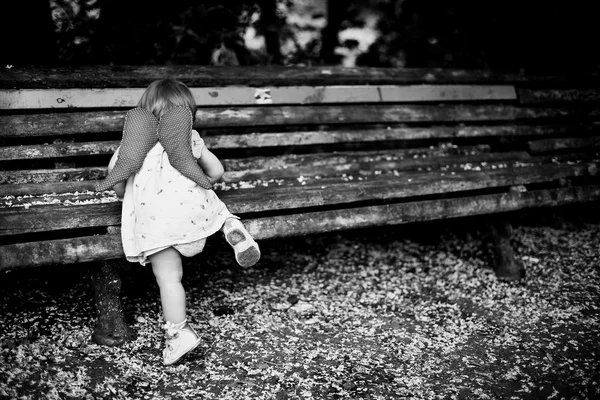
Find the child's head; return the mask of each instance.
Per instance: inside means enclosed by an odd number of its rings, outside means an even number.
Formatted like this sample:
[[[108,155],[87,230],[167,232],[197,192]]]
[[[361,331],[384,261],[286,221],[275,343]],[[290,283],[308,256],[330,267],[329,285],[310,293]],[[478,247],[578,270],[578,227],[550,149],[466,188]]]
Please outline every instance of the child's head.
[[[152,82],[144,92],[137,106],[151,111],[158,119],[170,108],[177,106],[185,106],[190,109],[195,120],[196,104],[193,95],[186,85],[174,79],[163,79]]]

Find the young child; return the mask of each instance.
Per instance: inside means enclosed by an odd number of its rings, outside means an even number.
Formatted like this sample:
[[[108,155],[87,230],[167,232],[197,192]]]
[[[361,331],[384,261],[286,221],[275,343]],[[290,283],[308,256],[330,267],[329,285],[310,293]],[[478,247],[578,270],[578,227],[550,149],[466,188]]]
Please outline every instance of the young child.
[[[232,215],[212,189],[212,185],[220,179],[224,171],[222,164],[214,154],[206,148],[202,139],[192,127],[196,105],[192,93],[183,83],[170,79],[152,82],[142,96],[137,107],[127,113],[122,142],[110,161],[106,179],[98,185],[97,190],[105,190],[112,187],[123,201],[121,230],[123,246],[127,260],[145,265],[149,262],[158,284],[167,337],[163,356],[165,365],[171,365],[200,344],[200,338],[186,320],[186,297],[182,282],[182,256],[190,257],[202,252],[207,237],[219,231],[224,233],[226,241],[233,247],[237,262],[244,267],[253,266],[260,258],[259,247],[236,216]]]

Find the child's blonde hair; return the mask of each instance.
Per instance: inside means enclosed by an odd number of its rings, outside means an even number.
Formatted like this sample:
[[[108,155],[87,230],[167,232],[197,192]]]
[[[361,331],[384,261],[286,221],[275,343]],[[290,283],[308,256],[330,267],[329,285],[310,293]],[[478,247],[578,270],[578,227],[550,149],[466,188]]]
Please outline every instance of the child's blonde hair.
[[[176,106],[185,106],[189,108],[195,121],[196,103],[194,98],[188,87],[184,83],[169,78],[153,81],[144,92],[137,106],[148,110],[154,114],[156,118],[159,118],[169,109]]]

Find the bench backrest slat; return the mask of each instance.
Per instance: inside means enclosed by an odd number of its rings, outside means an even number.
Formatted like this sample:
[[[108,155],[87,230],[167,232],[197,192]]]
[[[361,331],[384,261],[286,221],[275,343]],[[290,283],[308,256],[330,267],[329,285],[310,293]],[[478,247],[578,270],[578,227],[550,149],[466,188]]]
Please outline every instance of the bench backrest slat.
[[[404,85],[427,84],[517,84],[525,86],[572,85],[584,87],[596,86],[600,81],[600,74],[575,74],[568,76],[512,74],[483,70],[373,68],[315,67],[288,67],[284,68],[273,66],[241,67],[205,67],[180,65],[162,66],[95,66],[67,67],[16,67],[12,69],[3,69],[0,73],[0,89],[58,88],[62,89],[81,88],[143,88],[155,80],[170,77],[180,80],[192,87],[246,86],[255,87],[273,86],[336,85]]]
[[[600,131],[600,127],[593,124],[579,125],[521,125],[459,126],[404,127],[384,129],[378,128],[367,128],[348,130],[320,131],[278,132],[271,133],[228,135],[212,135],[204,138],[206,145],[212,149],[227,149],[314,145],[340,143],[353,143],[400,140],[414,140],[435,138],[440,139],[488,137],[501,136],[505,137],[516,136],[549,136],[592,133]],[[78,156],[112,154],[120,143],[119,139],[110,141],[80,142],[72,142],[40,145],[38,144],[0,147],[0,161],[34,159],[57,158],[65,158]]]
[[[582,121],[591,120],[600,116],[599,108],[519,107],[495,104],[486,105],[476,104],[442,104],[440,105],[347,105],[300,106],[220,108],[210,107],[197,109],[195,127],[199,129],[288,125],[358,124],[377,123],[448,123],[547,119],[552,118],[556,124],[558,119],[575,118]],[[125,111],[92,111],[88,112],[6,115],[0,116],[0,138],[54,135],[82,135],[91,133],[120,132],[124,123]]]
[[[232,86],[224,87],[190,88],[197,102],[203,106],[229,106],[273,104],[273,105],[296,104],[345,103],[426,102],[453,101],[486,101],[517,100],[516,91],[513,85],[411,85],[403,86],[381,85],[371,86],[316,86],[262,87],[240,87]],[[86,108],[131,108],[136,106],[144,91],[144,88],[107,88],[103,89],[40,89],[0,90],[0,109],[16,110],[23,109]]]

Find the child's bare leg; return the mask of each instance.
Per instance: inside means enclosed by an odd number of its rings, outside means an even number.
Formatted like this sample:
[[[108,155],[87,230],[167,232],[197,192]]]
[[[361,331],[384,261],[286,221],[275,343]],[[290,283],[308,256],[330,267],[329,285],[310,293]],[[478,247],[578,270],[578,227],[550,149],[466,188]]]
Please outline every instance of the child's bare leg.
[[[163,364],[172,365],[199,345],[201,341],[200,337],[188,323],[186,319],[186,301],[184,288],[181,282],[182,276],[182,262],[180,253],[173,248],[168,248],[149,257],[152,264],[153,271],[160,289],[161,304],[165,321],[166,339],[165,348],[163,352]]]
[[[246,229],[240,220],[236,218],[227,218],[221,229],[225,236],[226,241],[231,245],[234,251],[236,260],[241,267],[249,267],[255,265],[259,260],[261,255],[259,246]]]
[[[168,248],[159,252],[149,256],[153,271],[159,287],[162,308],[165,321],[175,324],[183,322],[186,318],[186,302],[185,291],[181,282],[183,273],[181,256],[178,251],[173,248]]]

